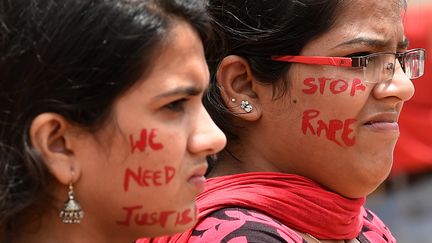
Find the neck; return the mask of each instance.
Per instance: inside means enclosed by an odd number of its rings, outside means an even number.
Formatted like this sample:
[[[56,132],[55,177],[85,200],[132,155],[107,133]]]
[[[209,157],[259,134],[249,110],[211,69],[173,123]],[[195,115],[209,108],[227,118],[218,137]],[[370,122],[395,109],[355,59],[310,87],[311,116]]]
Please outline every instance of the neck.
[[[272,163],[267,160],[258,153],[249,151],[245,152],[244,148],[237,146],[236,147],[230,146],[220,153],[217,160],[214,164],[208,176],[209,177],[215,177],[220,176],[237,174],[251,172],[285,172],[280,170]]]
[[[322,239],[318,239],[311,235],[307,233],[296,232],[299,233],[302,237],[302,238],[306,240],[307,243],[360,243],[357,239],[345,240],[331,240],[325,239],[327,240]]]
[[[301,235],[304,240],[306,240],[307,243],[347,243],[347,241],[343,240],[328,240],[318,239],[311,235],[307,233],[296,232],[299,233]]]

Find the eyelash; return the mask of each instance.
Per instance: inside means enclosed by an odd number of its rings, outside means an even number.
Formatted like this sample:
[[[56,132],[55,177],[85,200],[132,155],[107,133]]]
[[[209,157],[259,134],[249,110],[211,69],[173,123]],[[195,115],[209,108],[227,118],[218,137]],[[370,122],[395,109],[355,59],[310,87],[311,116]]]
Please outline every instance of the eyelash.
[[[373,53],[371,52],[355,52],[357,53],[353,53],[346,56],[347,57],[352,57],[365,56]],[[397,53],[401,53],[406,51],[406,49],[405,49],[401,51],[399,50],[398,49]]]
[[[187,101],[187,99],[185,98],[181,98],[183,99],[176,100],[166,105],[165,107],[170,110],[176,112],[181,112],[185,110],[185,104]]]
[[[352,57],[365,56],[371,54],[370,52],[356,52],[358,53],[353,53],[349,55],[345,56],[348,57]]]

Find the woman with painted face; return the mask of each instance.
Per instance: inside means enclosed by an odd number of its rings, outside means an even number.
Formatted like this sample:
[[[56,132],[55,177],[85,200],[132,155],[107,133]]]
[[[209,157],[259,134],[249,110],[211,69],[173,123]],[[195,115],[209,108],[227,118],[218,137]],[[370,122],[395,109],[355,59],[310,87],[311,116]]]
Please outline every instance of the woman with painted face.
[[[202,97],[209,84],[209,75],[202,43],[208,36],[208,18],[205,1],[143,0],[2,0],[0,6],[0,53],[0,214],[1,242],[131,242],[141,236],[157,236],[177,233],[192,227],[196,221],[195,196],[204,189],[204,174],[208,166],[205,158],[221,150],[226,142],[225,136],[211,120],[202,103]]]
[[[412,80],[423,75],[425,53],[423,49],[409,50],[403,27],[404,2],[397,0],[361,0],[339,1],[335,0],[303,1],[272,0],[264,1],[226,0],[210,0],[210,9],[218,39],[209,54],[212,79],[206,107],[212,116],[228,137],[227,147],[220,153],[210,171],[205,191],[198,196],[199,221],[193,230],[171,238],[172,242],[396,242],[391,233],[375,214],[364,208],[365,197],[376,189],[387,176],[392,165],[393,150],[399,135],[398,118],[404,102],[410,99],[414,93]]]

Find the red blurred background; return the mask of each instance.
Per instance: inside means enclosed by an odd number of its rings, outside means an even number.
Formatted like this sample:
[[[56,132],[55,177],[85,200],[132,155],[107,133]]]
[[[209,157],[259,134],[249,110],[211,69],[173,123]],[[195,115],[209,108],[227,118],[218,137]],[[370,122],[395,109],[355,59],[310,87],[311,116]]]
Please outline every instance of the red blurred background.
[[[416,91],[412,99],[405,104],[399,120],[400,130],[401,134],[396,147],[394,157],[394,166],[390,177],[401,175],[427,173],[432,171],[432,73],[432,5],[429,0],[422,3],[414,5],[409,5],[405,21],[405,32],[410,42],[409,48],[421,47],[427,50],[424,76],[413,81]]]

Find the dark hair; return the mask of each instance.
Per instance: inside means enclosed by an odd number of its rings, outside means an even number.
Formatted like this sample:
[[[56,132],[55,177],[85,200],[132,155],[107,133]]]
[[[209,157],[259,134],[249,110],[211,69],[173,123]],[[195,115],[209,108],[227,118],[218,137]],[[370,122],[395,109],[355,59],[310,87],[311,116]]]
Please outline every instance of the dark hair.
[[[29,128],[33,119],[39,114],[46,112],[53,112],[59,114],[68,120],[93,132],[109,119],[113,102],[151,68],[152,60],[162,48],[168,37],[168,33],[176,20],[187,21],[205,41],[208,35],[208,17],[206,12],[207,2],[202,0],[0,0],[0,228],[8,226],[21,214],[48,197],[49,176],[45,167],[37,153],[32,148],[29,138]]]
[[[290,63],[274,62],[269,58],[273,55],[298,55],[306,44],[326,32],[334,25],[339,11],[351,1],[343,0],[265,0],[259,1],[237,0],[209,0],[209,12],[212,18],[212,25],[216,34],[214,44],[211,48],[207,48],[211,77],[210,88],[205,101],[205,105],[216,124],[223,130],[227,137],[228,141],[239,138],[235,131],[238,127],[233,120],[234,116],[226,107],[221,97],[215,75],[219,64],[223,58],[229,55],[237,55],[246,59],[250,65],[251,71],[257,80],[265,84],[273,84],[274,93],[280,97],[287,92],[290,83],[285,78],[290,67]],[[401,0],[401,4],[405,7],[405,0]]]

